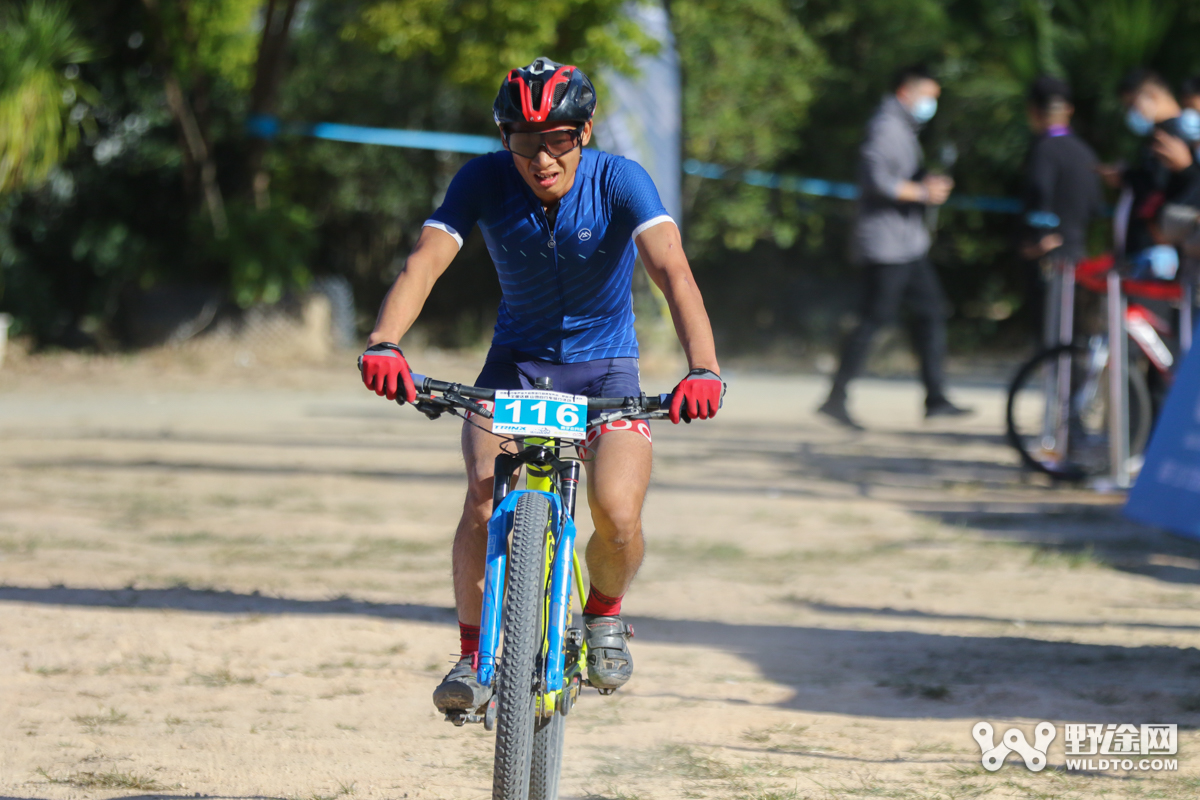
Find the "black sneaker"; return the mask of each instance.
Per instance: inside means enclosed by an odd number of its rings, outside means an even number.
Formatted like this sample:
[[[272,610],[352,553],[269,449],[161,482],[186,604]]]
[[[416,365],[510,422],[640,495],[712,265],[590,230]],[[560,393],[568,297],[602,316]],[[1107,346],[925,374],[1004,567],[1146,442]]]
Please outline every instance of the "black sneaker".
[[[633,627],[627,624],[618,616],[585,615],[583,619],[587,648],[587,674],[588,682],[603,693],[610,693],[627,683],[632,674],[634,664],[626,641],[634,636]]]
[[[968,416],[974,414],[974,408],[960,407],[947,400],[942,400],[926,406],[925,417],[926,420],[941,417],[951,418]]]
[[[856,431],[863,431],[866,429],[853,419],[849,414],[845,406],[844,401],[837,401],[833,399],[829,399],[817,409],[817,412],[824,415],[845,428]]]
[[[444,713],[457,711],[472,712],[486,704],[491,695],[491,689],[482,685],[478,681],[473,656],[464,656],[454,666],[435,690],[433,694],[433,700],[437,709]]]

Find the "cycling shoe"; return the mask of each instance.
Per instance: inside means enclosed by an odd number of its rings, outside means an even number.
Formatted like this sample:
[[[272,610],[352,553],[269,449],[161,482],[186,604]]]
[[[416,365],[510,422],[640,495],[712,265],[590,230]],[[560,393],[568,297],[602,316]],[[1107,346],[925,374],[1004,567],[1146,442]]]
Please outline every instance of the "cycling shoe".
[[[610,693],[627,683],[633,672],[633,663],[627,640],[634,636],[633,628],[617,616],[585,615],[583,619],[587,648],[587,674],[588,682],[603,693]]]
[[[477,672],[474,662],[474,656],[464,656],[454,666],[434,691],[433,700],[437,709],[444,713],[457,711],[472,712],[486,704],[491,696],[491,689],[480,684],[477,679]]]

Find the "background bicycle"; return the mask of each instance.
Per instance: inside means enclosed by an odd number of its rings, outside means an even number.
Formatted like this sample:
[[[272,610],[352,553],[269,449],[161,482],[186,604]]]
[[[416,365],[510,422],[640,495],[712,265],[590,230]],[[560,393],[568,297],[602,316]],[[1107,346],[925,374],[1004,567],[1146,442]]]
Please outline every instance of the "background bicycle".
[[[1009,388],[1006,410],[1006,435],[1026,466],[1058,479],[1081,480],[1111,471],[1109,368],[1111,364],[1109,339],[1094,329],[1091,334],[1045,348],[1020,367]],[[1123,331],[1134,347],[1126,347],[1126,410],[1131,468],[1136,471],[1153,425],[1156,408],[1169,384],[1176,356],[1171,344],[1176,336],[1172,325],[1146,303],[1179,304],[1182,294],[1175,282],[1124,278],[1120,283],[1122,294],[1145,302],[1129,301],[1124,308]],[[1106,276],[1115,264],[1111,255],[1061,267],[1074,282],[1098,296],[1107,292]],[[1060,315],[1064,340],[1075,329],[1071,315],[1072,293],[1064,288]]]

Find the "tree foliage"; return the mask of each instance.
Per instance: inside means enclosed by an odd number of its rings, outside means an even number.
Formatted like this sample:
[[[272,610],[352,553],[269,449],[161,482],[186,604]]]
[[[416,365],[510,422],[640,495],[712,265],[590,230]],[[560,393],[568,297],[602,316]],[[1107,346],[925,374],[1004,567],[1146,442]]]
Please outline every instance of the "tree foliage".
[[[91,94],[89,89],[80,79],[77,65],[91,58],[91,49],[79,36],[63,5],[42,0],[31,0],[0,10],[0,194],[41,183],[49,173],[76,145],[86,109],[75,102]]]
[[[319,274],[336,273],[351,279],[366,319],[465,156],[284,137],[268,144],[245,136],[245,114],[277,112],[284,119],[493,134],[489,102],[505,70],[540,55],[579,64],[597,78],[603,66],[630,70],[638,53],[655,47],[624,15],[624,0],[60,0],[21,0],[0,14],[0,236],[0,304],[43,342],[87,343],[118,329],[125,296],[158,284],[217,284],[239,305],[269,300]],[[1126,156],[1135,143],[1123,128],[1114,86],[1128,67],[1150,65],[1174,81],[1199,71],[1200,5],[1174,0],[683,0],[668,2],[682,68],[685,156],[730,167],[730,181],[686,178],[684,232],[700,281],[722,302],[710,304],[719,329],[752,343],[774,333],[829,338],[853,295],[846,247],[854,206],[841,200],[815,199],[734,181],[746,169],[853,181],[862,128],[898,66],[923,59],[935,68],[945,88],[938,114],[923,135],[933,169],[946,145],[957,145],[954,177],[963,193],[1016,194],[1028,138],[1024,117],[1024,88],[1042,70],[1066,76],[1076,88],[1076,129],[1107,158]],[[1012,217],[943,210],[934,253],[956,308],[954,343],[992,341],[1021,303],[1020,267],[1011,252]],[[447,344],[474,340],[486,328],[499,292],[486,253],[475,235],[459,255],[455,280],[438,284],[425,316]]]
[[[795,149],[815,90],[828,71],[827,59],[801,24],[781,0],[677,0],[671,6],[684,78],[685,156],[738,169],[762,169],[774,166],[784,154]],[[690,243],[698,246],[722,234],[724,245],[742,250],[766,236],[786,245],[796,236],[790,219],[772,210],[769,191],[741,186],[732,194],[717,186],[703,186],[694,178],[687,193]]]
[[[557,61],[569,60],[587,70],[608,64],[627,71],[640,51],[653,49],[657,45],[621,12],[626,0],[566,0],[550,3],[509,0],[378,0],[367,5],[358,17],[343,29],[344,38],[361,40],[379,51],[402,61],[425,57],[446,75],[452,85],[478,89],[483,96],[494,92],[501,76],[514,66],[527,64],[540,55],[553,54]]]

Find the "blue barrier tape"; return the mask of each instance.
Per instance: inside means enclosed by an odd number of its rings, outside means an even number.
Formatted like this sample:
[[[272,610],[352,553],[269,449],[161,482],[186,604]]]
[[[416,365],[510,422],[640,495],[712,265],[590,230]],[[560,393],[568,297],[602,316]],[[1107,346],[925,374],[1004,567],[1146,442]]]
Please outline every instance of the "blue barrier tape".
[[[746,170],[740,173],[740,179],[748,185],[782,190],[811,196],[853,200],[859,198],[859,189],[855,184],[784,175],[755,170]],[[997,213],[1020,214],[1024,206],[1020,200],[1013,198],[971,195],[952,195],[945,205],[953,208]],[[709,179],[737,178],[737,173],[719,165],[688,159],[683,163],[683,171],[687,174]]]
[[[283,123],[275,117],[266,115],[256,115],[247,118],[246,129],[250,135],[268,139],[283,135],[301,135],[328,140],[364,144],[476,154],[485,154],[503,149],[498,137],[398,129],[391,129],[329,123]]]
[[[485,154],[503,149],[498,138],[463,134],[367,127],[329,123],[284,123],[272,116],[257,115],[247,118],[246,129],[250,135],[269,139],[284,135],[302,135],[334,141],[474,154]],[[683,162],[683,171],[687,174],[707,179],[739,178],[748,185],[787,191],[811,196],[853,200],[858,198],[859,190],[855,184],[771,173],[757,170],[733,171],[719,165],[689,159]],[[1014,198],[962,195],[952,195],[946,205],[951,208],[1018,215],[1023,209],[1022,201]]]

